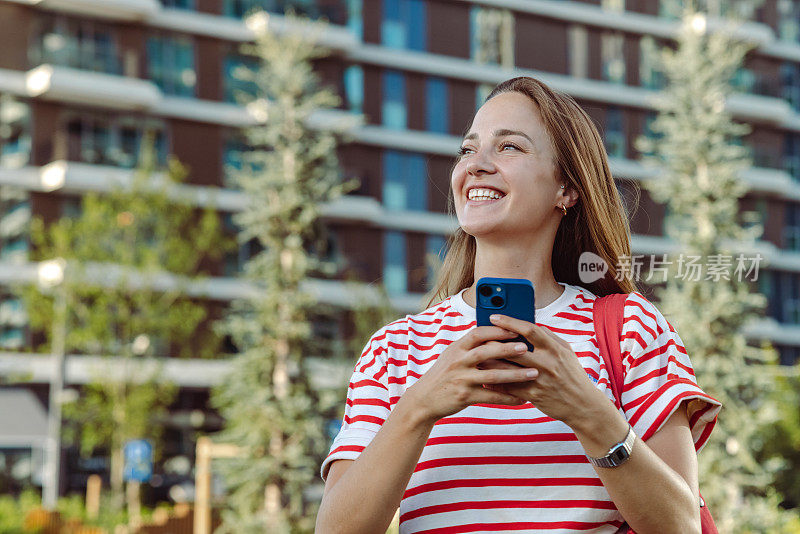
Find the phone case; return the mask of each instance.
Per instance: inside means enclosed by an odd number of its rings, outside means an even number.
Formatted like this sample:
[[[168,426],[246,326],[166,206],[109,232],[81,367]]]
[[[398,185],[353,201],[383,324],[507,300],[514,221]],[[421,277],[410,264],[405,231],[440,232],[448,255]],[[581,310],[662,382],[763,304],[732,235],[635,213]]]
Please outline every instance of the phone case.
[[[500,314],[535,323],[535,309],[534,288],[531,282],[525,279],[484,277],[478,280],[476,288],[476,326],[493,326],[488,317],[493,314]],[[528,351],[533,351],[534,347],[527,339],[520,335],[512,339],[504,340],[504,342],[524,342],[528,347]],[[497,301],[493,304],[491,299],[496,296],[501,297],[502,305],[497,306]],[[488,295],[481,291],[484,286],[491,288]],[[499,286],[500,291],[496,291]]]

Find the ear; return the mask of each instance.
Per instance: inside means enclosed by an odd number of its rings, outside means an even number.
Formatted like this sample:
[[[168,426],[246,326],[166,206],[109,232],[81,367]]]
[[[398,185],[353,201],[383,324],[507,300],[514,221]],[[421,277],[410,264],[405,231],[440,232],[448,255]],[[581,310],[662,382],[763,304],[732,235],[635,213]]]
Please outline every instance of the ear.
[[[579,198],[579,194],[574,188],[567,184],[565,188],[560,190],[561,198],[567,208],[574,206],[577,202]]]

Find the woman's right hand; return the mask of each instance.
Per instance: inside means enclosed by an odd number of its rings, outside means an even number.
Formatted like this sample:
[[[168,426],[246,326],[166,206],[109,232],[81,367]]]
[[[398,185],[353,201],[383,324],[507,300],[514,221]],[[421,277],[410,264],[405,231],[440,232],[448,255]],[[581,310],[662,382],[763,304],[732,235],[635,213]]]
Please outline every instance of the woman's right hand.
[[[480,369],[482,362],[518,356],[528,350],[524,343],[502,342],[498,340],[512,339],[519,334],[494,326],[478,326],[459,339],[451,343],[439,356],[432,367],[421,376],[406,392],[403,397],[409,396],[416,401],[418,408],[431,423],[461,410],[470,405],[480,403],[510,405],[519,405],[527,402],[512,395],[484,388],[483,385],[524,382],[535,379],[537,371],[531,368],[501,369],[496,368]]]

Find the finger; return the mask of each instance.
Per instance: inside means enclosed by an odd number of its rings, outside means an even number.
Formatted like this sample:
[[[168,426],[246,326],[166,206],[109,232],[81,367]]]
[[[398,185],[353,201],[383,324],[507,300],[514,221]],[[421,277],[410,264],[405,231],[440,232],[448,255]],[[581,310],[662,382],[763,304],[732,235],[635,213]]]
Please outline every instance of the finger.
[[[475,383],[490,385],[493,384],[501,384],[527,382],[536,379],[539,373],[537,369],[526,368],[520,369],[502,369],[476,370],[471,376]]]
[[[518,397],[508,394],[484,388],[479,389],[481,390],[477,390],[474,396],[475,400],[474,403],[489,404],[518,405],[528,402]]]
[[[478,364],[477,368],[486,370],[491,369],[519,369],[520,365],[506,359],[490,359]]]
[[[508,358],[522,354],[527,351],[527,347],[524,343],[518,342],[505,343],[497,341],[489,341],[473,349],[469,352],[469,356],[466,360],[467,364],[471,366],[475,366],[487,360]]]
[[[496,340],[509,339],[516,337],[517,333],[497,326],[480,326],[473,329],[464,336],[458,340],[462,345],[465,350],[470,350],[487,342]]]
[[[513,364],[525,367],[532,367],[541,368],[547,365],[547,355],[545,351],[540,349],[530,352],[527,351],[506,357],[509,362]]]
[[[534,347],[541,348],[553,348],[557,346],[555,339],[545,333],[546,328],[539,325],[505,315],[494,314],[490,316],[490,321],[495,325],[499,327],[519,333],[527,339]]]

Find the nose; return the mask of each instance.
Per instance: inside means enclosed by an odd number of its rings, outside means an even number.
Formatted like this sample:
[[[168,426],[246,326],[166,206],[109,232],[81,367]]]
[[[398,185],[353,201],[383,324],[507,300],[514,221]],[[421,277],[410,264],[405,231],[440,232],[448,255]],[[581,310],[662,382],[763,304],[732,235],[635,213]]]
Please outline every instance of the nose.
[[[484,151],[478,150],[471,156],[469,161],[466,166],[466,172],[471,175],[477,175],[483,173],[491,173],[495,170],[493,161],[485,156]]]

